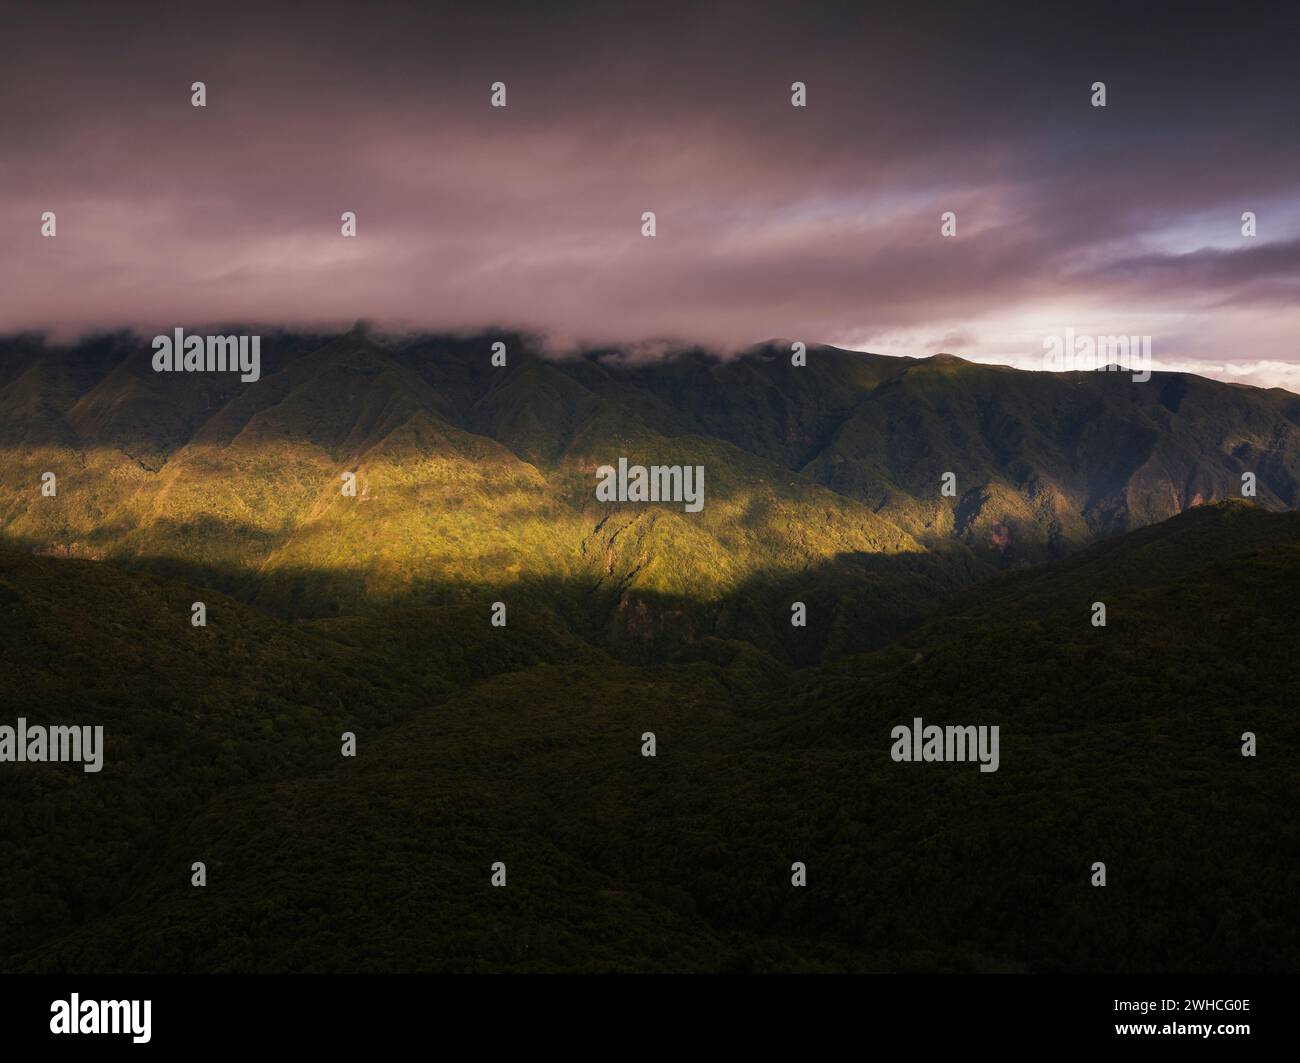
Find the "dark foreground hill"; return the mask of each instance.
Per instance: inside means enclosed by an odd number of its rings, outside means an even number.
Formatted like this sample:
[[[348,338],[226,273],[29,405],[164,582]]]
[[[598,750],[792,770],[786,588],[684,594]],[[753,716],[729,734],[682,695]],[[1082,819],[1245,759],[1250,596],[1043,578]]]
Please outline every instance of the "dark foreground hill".
[[[108,759],[98,776],[55,765],[8,765],[0,775],[1,969],[90,971],[469,970],[772,970],[1295,971],[1300,958],[1294,899],[1300,891],[1296,773],[1300,660],[1290,647],[1300,614],[1300,518],[1234,504],[1202,508],[1054,564],[991,581],[900,645],[795,672],[749,643],[701,637],[670,661],[634,666],[576,640],[546,612],[517,609],[505,629],[491,629],[485,613],[457,605],[292,625],[215,597],[207,630],[188,626],[190,590],[102,565],[9,553],[0,560],[0,620],[9,713],[107,724]],[[971,763],[894,763],[890,728],[919,716],[928,723],[1000,726],[1000,770],[983,774]],[[357,732],[359,756],[339,757],[339,732]],[[208,886],[190,886],[192,862],[207,863]],[[793,862],[807,864],[807,887],[791,886]],[[1107,627],[1089,622],[1095,600],[1107,604]],[[1106,863],[1107,886],[1091,886],[1094,862]],[[506,887],[489,885],[496,861],[506,864]],[[1258,756],[1241,756],[1245,731],[1256,735]],[[645,732],[655,733],[657,757],[641,756]]]

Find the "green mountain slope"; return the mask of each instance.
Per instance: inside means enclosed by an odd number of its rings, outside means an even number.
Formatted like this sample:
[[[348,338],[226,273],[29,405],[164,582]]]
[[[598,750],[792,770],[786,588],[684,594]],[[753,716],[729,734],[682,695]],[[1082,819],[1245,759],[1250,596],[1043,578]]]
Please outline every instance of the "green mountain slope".
[[[0,631],[6,692],[3,724],[104,726],[104,769],[94,774],[70,764],[4,764],[0,772],[0,895],[7,899],[2,919],[6,953],[99,918],[131,890],[142,865],[187,818],[217,795],[255,782],[322,770],[338,758],[342,731],[368,736],[417,709],[425,709],[481,677],[546,661],[599,662],[605,658],[548,621],[524,612],[513,616],[508,640],[479,614],[466,609],[407,610],[387,616],[381,626],[362,618],[324,622],[320,628],[284,623],[224,596],[91,562],[34,557],[0,550]],[[191,626],[191,605],[206,602],[208,626]]]
[[[43,448],[18,447],[2,470],[3,533],[12,544],[38,552],[105,560],[220,589],[284,616],[308,619],[381,608],[506,600],[535,604],[632,659],[662,658],[693,639],[711,635],[746,638],[800,662],[878,645],[923,617],[936,601],[989,569],[956,542],[930,551],[885,515],[809,480],[773,460],[720,436],[684,431],[710,427],[698,418],[665,418],[676,401],[618,383],[595,362],[549,363],[521,351],[498,373],[466,367],[464,348],[382,347],[356,332],[305,355],[300,346],[268,351],[267,368],[255,386],[211,374],[153,374],[146,353],[111,350],[112,368],[98,374],[87,393],[48,412],[59,430]],[[687,513],[681,503],[609,505],[595,499],[595,470],[622,457],[634,463],[703,466],[707,493],[703,512]],[[840,602],[817,613],[814,640],[789,630],[791,604],[828,581],[841,585]],[[817,377],[820,402],[842,383],[865,392],[887,367],[837,354],[838,370]],[[0,401],[27,395],[31,367],[0,393]],[[40,495],[42,472],[57,473],[58,496]],[[870,602],[871,620],[863,624],[853,602]],[[355,474],[356,494],[342,493],[344,474]]]
[[[525,612],[494,631],[477,611],[359,616],[292,626],[222,601],[222,623],[197,633],[184,624],[187,592],[101,566],[9,555],[3,576],[6,668],[30,660],[31,678],[70,673],[34,650],[63,636],[108,671],[119,657],[157,670],[110,729],[150,726],[151,741],[95,777],[50,770],[73,816],[51,818],[46,794],[10,790],[3,823],[24,825],[19,861],[6,860],[10,926],[23,927],[0,966],[28,970],[975,970],[1240,971],[1295,970],[1300,940],[1291,912],[1300,877],[1294,766],[1300,747],[1300,665],[1286,647],[1300,610],[1300,546],[1294,518],[1239,505],[1208,507],[1032,572],[996,580],[898,647],[790,673],[744,644],[698,639],[692,661],[632,667],[566,640],[561,630]],[[899,764],[889,759],[892,726],[912,720],[1001,726],[1000,770],[981,774],[973,764]],[[156,814],[152,844],[120,850],[111,878],[86,874],[108,857],[92,849],[106,816]],[[113,705],[85,699],[107,679],[85,686],[50,680],[25,705],[72,719]],[[212,675],[279,695],[259,712],[219,715]],[[1095,629],[1077,603],[1109,574],[1107,627]],[[176,637],[217,642],[220,651],[174,668]],[[361,755],[341,759],[335,741],[344,720],[359,721]],[[211,706],[197,737],[166,722],[193,715],[198,699]],[[141,771],[178,747],[190,758],[180,772]],[[189,886],[189,865],[203,858],[210,884]],[[807,863],[808,887],[790,887],[791,862]],[[494,861],[507,864],[507,888],[488,885]],[[1094,861],[1107,864],[1107,887],[1089,885]],[[1242,732],[1257,735],[1258,756],[1241,757]],[[126,894],[96,895],[105,881],[130,883]],[[657,757],[640,756],[644,732],[656,734]],[[42,897],[57,882],[61,910]]]
[[[1257,477],[1257,503],[1273,509],[1300,504],[1300,398],[1287,392],[1231,386],[1181,374],[1156,374],[1144,384],[1118,373],[1029,373],[968,363],[957,358],[897,359],[813,346],[805,366],[791,366],[788,345],[773,343],[723,363],[697,350],[647,364],[604,350],[556,361],[539,358],[525,337],[507,335],[508,366],[490,365],[492,337],[388,339],[359,330],[335,339],[280,333],[265,336],[263,377],[254,386],[204,374],[154,374],[145,340],[119,335],[66,350],[21,337],[0,343],[0,422],[7,451],[0,479],[0,525],[11,540],[56,552],[152,562],[202,556],[206,525],[223,545],[243,531],[247,553],[213,546],[207,580],[232,567],[231,587],[246,597],[257,593],[258,572],[318,511],[346,468],[363,470],[368,454],[416,424],[440,426],[452,464],[477,459],[452,429],[497,444],[534,471],[551,503],[585,509],[594,496],[591,465],[637,452],[650,462],[669,452],[709,465],[710,482],[722,487],[732,472],[803,492],[817,484],[867,507],[903,541],[960,546],[995,566],[1041,560],[1213,501],[1242,497],[1242,473]],[[567,559],[529,574],[539,579],[569,579],[594,522],[569,514],[576,524],[547,539]],[[530,527],[513,527],[519,510],[507,489],[493,512],[474,515],[517,541],[526,556],[543,545]],[[59,505],[36,504],[39,476],[56,470],[65,486]],[[766,544],[736,562],[753,575],[767,565]],[[490,562],[464,543],[457,550],[470,571]],[[956,497],[940,494],[941,477],[955,476]],[[461,474],[439,464],[427,470],[455,481]],[[736,450],[763,463],[740,470]],[[381,597],[397,592],[379,577]],[[812,551],[810,565],[832,560]]]
[[[508,367],[490,366],[490,338],[379,338],[360,329],[339,338],[268,332],[261,381],[153,372],[140,339],[113,335],[66,350],[24,336],[0,343],[0,650],[9,683],[6,720],[105,725],[109,765],[97,776],[66,765],[4,765],[0,773],[0,968],[39,970],[908,970],[1294,970],[1300,947],[1287,906],[1297,889],[1295,669],[1288,647],[1300,585],[1296,396],[1159,373],[1146,385],[1115,374],[1028,374],[945,358],[893,359],[814,347],[802,368],[776,343],[723,363],[696,350],[648,366],[607,351],[548,361],[510,335]],[[890,728],[919,716],[927,722],[1000,726],[1001,769],[892,762]],[[619,460],[705,468],[705,507],[597,501],[596,468]],[[1236,501],[1244,471],[1258,478],[1258,506]],[[507,890],[486,885],[493,860],[510,866]],[[357,760],[338,755],[343,730],[362,737]],[[809,864],[808,889],[788,885],[793,861]],[[211,869],[204,891],[187,885],[196,859]],[[1108,864],[1107,889],[1087,885],[1094,861]],[[189,625],[194,600],[209,604],[209,627]],[[1239,755],[1245,731],[1257,734],[1259,756]],[[659,756],[640,756],[644,732],[656,733]],[[942,473],[956,474],[956,497],[939,494]],[[57,495],[41,494],[42,473],[57,474]]]
[[[1243,471],[1257,475],[1257,501],[1272,508],[1294,508],[1300,456],[1300,399],[1286,392],[1239,388],[1185,375],[1156,373],[1144,384],[1117,373],[1027,373],[947,359],[929,359],[881,386],[842,424],[827,447],[804,469],[807,474],[839,491],[877,504],[904,528],[923,537],[952,536],[986,553],[1033,559],[1059,555],[1087,541],[1160,521],[1200,504],[1241,496]],[[956,472],[958,505],[945,507],[934,488],[945,471]]]

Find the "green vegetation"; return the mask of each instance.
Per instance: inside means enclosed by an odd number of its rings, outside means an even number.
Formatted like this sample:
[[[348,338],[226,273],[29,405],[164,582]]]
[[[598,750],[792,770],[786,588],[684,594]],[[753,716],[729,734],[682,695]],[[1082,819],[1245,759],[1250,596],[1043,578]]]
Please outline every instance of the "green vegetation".
[[[509,336],[510,368],[491,370],[483,340],[376,342],[358,332],[344,337],[266,336],[259,384],[151,374],[142,345],[112,336],[67,352],[17,340],[0,349],[0,635],[7,723],[103,724],[107,762],[99,775],[60,764],[0,765],[0,970],[51,971],[631,971],[922,970],[1295,971],[1300,949],[1292,908],[1300,881],[1296,778],[1300,665],[1288,646],[1300,612],[1300,523],[1298,499],[1300,399],[1188,378],[1021,374],[942,358],[916,362],[814,348],[798,370],[778,345],[724,365],[695,352],[650,368],[599,355],[548,363]],[[597,504],[594,468],[623,456],[633,462],[706,466],[706,508]],[[891,762],[889,729],[918,715],[928,722],[1001,726],[1001,768]],[[1213,500],[1238,495],[1241,470],[1259,474],[1259,506]],[[958,498],[938,496],[941,472],[957,472]],[[808,627],[790,626],[791,602],[807,602]],[[808,887],[790,887],[791,862],[807,863]],[[488,886],[495,860],[508,865],[507,889]],[[208,627],[190,626],[190,604],[207,602]],[[342,732],[357,734],[359,757],[340,757]],[[342,471],[357,471],[357,497],[339,494]],[[489,624],[492,602],[508,604],[508,627]],[[1095,860],[1109,869],[1105,890],[1088,885]],[[1242,732],[1258,735],[1259,756],[1240,756]],[[58,474],[58,496],[39,495],[45,470]],[[194,860],[208,865],[206,888],[188,882]],[[1108,626],[1090,625],[1092,602],[1106,602]],[[641,757],[643,732],[655,732],[659,755]]]
[[[1300,505],[1300,398],[1164,373],[1139,386],[1116,374],[1027,374],[943,357],[918,362],[814,347],[802,368],[777,344],[723,364],[697,351],[646,367],[598,352],[566,362],[540,359],[525,338],[508,336],[509,366],[490,367],[490,338],[383,341],[359,331],[330,340],[295,334],[265,335],[263,376],[255,386],[200,374],[156,374],[140,339],[116,335],[68,351],[19,340],[0,345],[0,521],[9,543],[45,553],[103,560],[226,592],[285,618],[313,619],[379,609],[479,602],[482,587],[537,600],[537,607],[585,624],[584,633],[625,660],[644,661],[706,635],[744,639],[795,664],[878,648],[927,617],[944,597],[996,569],[1066,555],[1091,541],[1165,519],[1203,503],[1240,496],[1242,471],[1258,475],[1258,504],[1276,510]],[[704,512],[684,515],[679,506],[607,507],[594,500],[594,469],[620,456],[635,463],[703,465],[707,474]],[[811,574],[836,590],[815,640],[793,640],[773,611],[807,594]],[[45,470],[60,478],[57,499],[37,493]],[[357,473],[357,498],[340,495],[342,472]],[[939,495],[941,475],[956,474],[956,498]]]
[[[22,667],[13,714],[106,722],[109,764],[99,777],[58,765],[1,773],[7,970],[1171,970],[1294,970],[1300,946],[1292,908],[1300,877],[1295,768],[1300,662],[1286,648],[1300,611],[1300,519],[1235,505],[1204,509],[1060,563],[991,583],[988,610],[972,623],[973,599],[894,648],[792,672],[746,643],[701,639],[675,661],[634,667],[575,641],[547,618],[516,609],[504,631],[462,606],[290,625],[219,598],[206,631],[188,627],[189,590],[90,563],[6,555],[0,573],[6,668]],[[889,760],[889,728],[913,718],[1001,725],[1001,770],[991,775],[961,764],[899,765]],[[1145,574],[1107,592],[1108,627],[1089,625],[1088,569]],[[360,757],[338,757],[342,729],[358,732]],[[508,864],[508,888],[487,885],[494,860]],[[793,860],[808,864],[808,888],[788,885]],[[190,887],[189,865],[206,861],[210,885]],[[1107,862],[1109,886],[1088,885],[1093,861]],[[1244,730],[1258,734],[1260,756],[1239,755]],[[640,756],[642,732],[656,733],[658,757]]]

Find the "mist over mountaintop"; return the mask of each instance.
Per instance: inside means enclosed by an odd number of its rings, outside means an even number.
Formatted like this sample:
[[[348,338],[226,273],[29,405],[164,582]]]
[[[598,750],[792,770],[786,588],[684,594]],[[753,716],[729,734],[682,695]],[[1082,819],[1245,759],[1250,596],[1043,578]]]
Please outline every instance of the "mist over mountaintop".
[[[953,350],[978,360],[1040,365],[1043,333],[1074,329],[1150,336],[1159,367],[1300,389],[1294,338],[1300,333],[1300,149],[1294,137],[1296,18],[1289,6],[1091,4],[1087,21],[1035,4],[917,8],[827,0],[806,11],[763,2],[568,4],[387,3],[374,10],[318,0],[307,18],[294,5],[240,5],[143,19],[79,2],[19,2],[0,14],[0,128],[7,134],[0,216],[0,328],[167,326],[177,320],[347,324],[357,316],[444,330],[500,325],[611,344],[670,335],[725,346],[786,334],[894,354]],[[43,232],[42,213],[57,215],[57,232]],[[656,215],[656,235],[643,235],[644,214]]]

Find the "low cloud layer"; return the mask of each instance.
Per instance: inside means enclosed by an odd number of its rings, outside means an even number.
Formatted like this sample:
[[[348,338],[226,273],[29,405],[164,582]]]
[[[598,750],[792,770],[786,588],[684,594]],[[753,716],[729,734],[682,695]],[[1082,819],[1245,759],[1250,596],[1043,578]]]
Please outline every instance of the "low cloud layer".
[[[1295,390],[1300,324],[1300,153],[1294,133],[1296,28],[1264,15],[1090,11],[1087,24],[1048,11],[907,15],[894,6],[792,5],[475,6],[471,16],[440,5],[140,6],[8,4],[0,32],[0,328],[168,327],[183,321],[242,320],[349,325],[360,317],[396,327],[455,329],[496,325],[546,333],[560,343],[685,339],[729,349],[777,335],[916,356],[944,350],[978,360],[1042,367],[1044,337],[1065,332],[1150,335],[1156,366]],[[339,236],[341,212],[357,212],[358,237]],[[506,82],[508,107],[489,107],[490,84]],[[808,107],[790,107],[791,82],[807,83]],[[41,237],[41,212],[57,213],[58,237]],[[190,84],[206,82],[208,107],[190,106]],[[1092,82],[1107,82],[1107,107],[1090,106]],[[957,213],[957,236],[940,236],[943,212]],[[641,236],[642,212],[656,212],[657,236]],[[1242,236],[1242,212],[1256,213],[1258,235]]]

